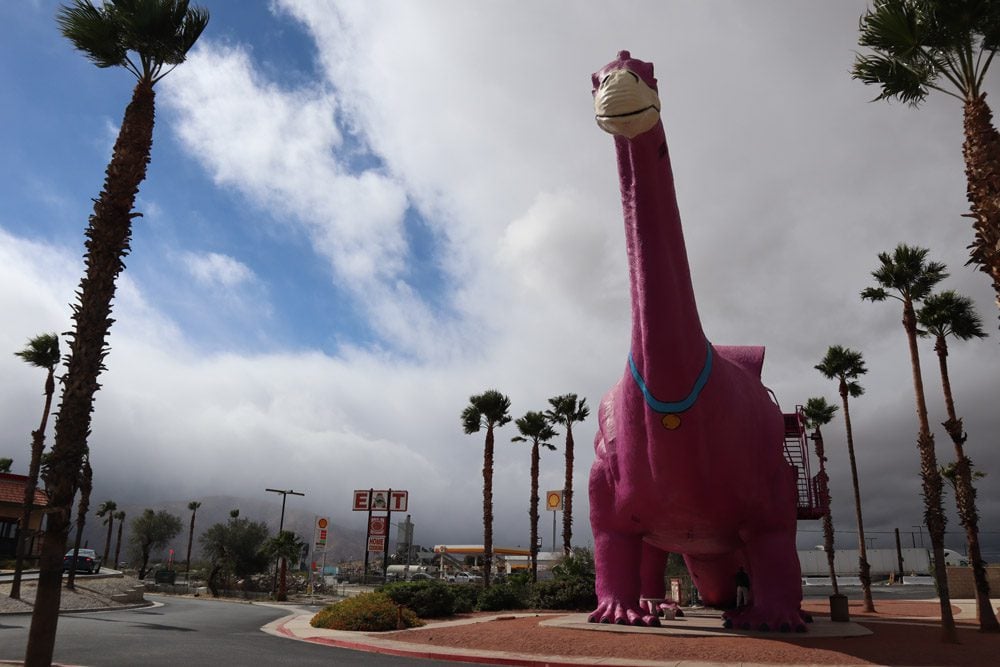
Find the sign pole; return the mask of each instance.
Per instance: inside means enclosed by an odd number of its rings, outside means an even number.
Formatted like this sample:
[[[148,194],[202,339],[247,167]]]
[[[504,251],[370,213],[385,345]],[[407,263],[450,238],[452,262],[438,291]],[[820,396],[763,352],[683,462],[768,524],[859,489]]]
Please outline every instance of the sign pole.
[[[392,490],[391,487],[388,491],[387,499],[390,501],[387,504],[387,512],[385,524],[385,531],[383,555],[383,563],[382,570],[383,580],[384,582],[387,573],[389,545],[389,541],[391,522],[392,505],[391,501],[392,497]]]
[[[368,545],[370,541],[371,534],[370,530],[372,514],[372,498],[374,491],[373,487],[369,492],[367,502],[367,516],[368,518],[366,532],[366,538],[364,562],[363,579],[362,578],[363,583],[367,583],[369,560],[369,554]]]

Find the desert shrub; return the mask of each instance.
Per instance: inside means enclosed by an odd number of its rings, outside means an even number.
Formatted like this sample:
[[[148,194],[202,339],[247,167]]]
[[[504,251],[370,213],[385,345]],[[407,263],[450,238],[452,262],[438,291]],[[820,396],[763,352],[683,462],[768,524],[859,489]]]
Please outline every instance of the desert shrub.
[[[481,588],[478,586],[463,584],[452,584],[448,586],[454,598],[453,613],[458,614],[473,612],[477,607],[479,599]]]
[[[315,615],[310,622],[313,627],[340,630],[378,632],[396,630],[400,607],[387,595],[381,592],[373,592],[361,594],[326,607]],[[402,606],[402,618],[404,627],[419,627],[423,624],[412,610]]]
[[[422,581],[400,582],[388,584],[382,587],[381,591],[390,597],[395,603],[405,605],[421,618],[435,618],[449,616],[455,613],[456,599],[453,591],[455,587],[436,580],[426,580]]]
[[[497,584],[483,589],[479,596],[478,609],[482,611],[495,611],[527,608],[528,604],[527,588],[516,584],[506,582],[501,584]]]
[[[566,578],[538,582],[534,587],[531,599],[531,606],[540,609],[578,610],[593,610],[597,605],[594,581],[583,578]]]

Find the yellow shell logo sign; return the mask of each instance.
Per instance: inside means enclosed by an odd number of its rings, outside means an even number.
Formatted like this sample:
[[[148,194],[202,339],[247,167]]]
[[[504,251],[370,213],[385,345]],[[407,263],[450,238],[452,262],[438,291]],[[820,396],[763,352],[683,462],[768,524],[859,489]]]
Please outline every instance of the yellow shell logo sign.
[[[321,529],[326,529],[328,525],[328,522],[326,518],[320,518],[317,523],[318,527]]]
[[[549,491],[546,500],[547,509],[552,510],[559,510],[562,506],[562,493],[557,491]]]

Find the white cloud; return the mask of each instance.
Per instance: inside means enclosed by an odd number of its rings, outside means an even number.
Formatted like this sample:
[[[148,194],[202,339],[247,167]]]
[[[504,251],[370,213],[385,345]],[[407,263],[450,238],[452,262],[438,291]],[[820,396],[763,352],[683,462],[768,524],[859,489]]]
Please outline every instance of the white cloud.
[[[253,271],[244,264],[229,256],[213,252],[205,253],[199,253],[187,252],[182,255],[182,260],[186,268],[195,280],[203,286],[219,286],[225,288],[232,288],[251,281],[255,279]]]
[[[349,292],[378,341],[369,345],[349,341],[335,354],[290,350],[261,354],[204,354],[193,348],[138,284],[123,283],[109,365],[95,415],[94,456],[109,487],[165,496],[232,490],[243,494],[277,484],[306,489],[313,507],[346,520],[350,489],[377,486],[408,488],[420,539],[476,541],[481,513],[481,435],[463,436],[457,418],[469,395],[494,386],[511,395],[515,416],[544,407],[547,396],[576,391],[593,406],[624,371],[629,325],[628,284],[613,141],[592,122],[589,75],[623,48],[655,62],[695,289],[705,330],[719,344],[762,343],[769,347],[763,376],[787,409],[815,394],[836,400],[835,387],[812,368],[831,343],[861,348],[869,362],[866,395],[852,404],[862,486],[873,528],[921,521],[909,369],[898,313],[888,304],[862,304],[857,298],[879,253],[902,241],[929,246],[955,273],[948,285],[974,296],[986,322],[996,322],[988,282],[962,266],[968,237],[960,140],[961,109],[949,100],[932,100],[920,111],[866,103],[874,94],[847,76],[862,1],[791,11],[785,3],[729,4],[720,24],[717,4],[636,2],[627,13],[614,4],[579,13],[566,3],[504,4],[281,1],[274,4],[302,20],[315,44],[324,79],[294,89],[260,75],[247,44],[224,46],[207,33],[195,55],[164,80],[161,121],[220,188],[240,193],[276,224],[305,233],[315,253],[328,259],[339,289]],[[16,314],[0,331],[7,350],[40,330],[67,328],[66,304],[80,273],[75,253],[7,234],[0,238],[0,312]],[[990,341],[959,346],[950,359],[975,461],[992,476],[1000,474],[1000,460],[988,437],[1000,427],[992,404],[1000,350]],[[528,489],[526,451],[508,443],[513,427],[498,432],[497,502],[498,542],[524,540]],[[0,355],[1,418],[14,434],[30,432],[39,379],[10,355]],[[427,261],[444,277],[445,294],[430,297],[406,279],[417,268],[403,219],[410,205],[421,212],[435,240]],[[842,425],[827,429],[838,527],[853,525]],[[267,276],[222,255],[193,255],[203,278],[234,289]],[[588,534],[585,492],[594,417],[577,429],[577,532]],[[561,487],[561,451],[544,458],[542,488]],[[933,357],[925,345],[925,376],[936,422],[941,422]],[[356,173],[347,167],[357,150],[370,150],[383,166]],[[939,457],[950,458],[948,441],[938,432]],[[984,524],[998,518],[996,502],[984,509]],[[221,307],[205,317],[229,316]]]

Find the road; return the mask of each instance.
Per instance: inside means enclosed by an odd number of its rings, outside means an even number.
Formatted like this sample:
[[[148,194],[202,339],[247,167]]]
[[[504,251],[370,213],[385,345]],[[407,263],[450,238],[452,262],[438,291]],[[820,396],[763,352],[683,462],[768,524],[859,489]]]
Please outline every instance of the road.
[[[216,667],[228,665],[361,666],[402,666],[455,665],[460,663],[412,659],[352,651],[276,637],[262,632],[259,628],[291,611],[266,606],[209,600],[200,600],[146,595],[150,599],[164,604],[160,607],[81,614],[63,614],[59,620],[55,656],[56,662],[97,667],[133,667],[140,664],[148,667],[184,665],[188,667]],[[0,660],[21,660],[25,649],[30,615],[0,615]]]

